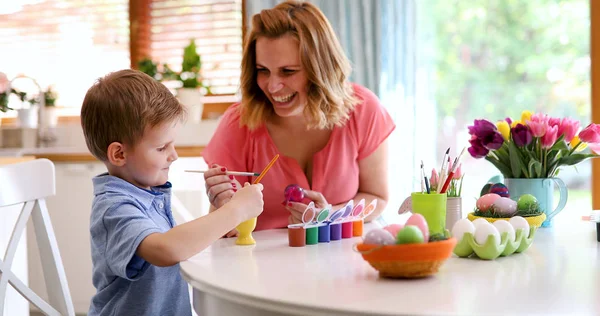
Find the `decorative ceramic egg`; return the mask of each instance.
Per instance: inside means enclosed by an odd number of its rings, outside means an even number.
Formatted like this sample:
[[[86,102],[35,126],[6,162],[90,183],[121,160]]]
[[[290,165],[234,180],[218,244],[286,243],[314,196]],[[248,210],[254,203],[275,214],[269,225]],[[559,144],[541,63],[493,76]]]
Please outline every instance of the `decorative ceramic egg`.
[[[534,196],[530,194],[525,194],[521,196],[520,196],[517,202],[517,209],[520,210],[530,210],[534,208],[538,202],[535,196]]]
[[[519,229],[523,229],[524,231],[524,235],[525,237],[529,237],[530,230],[530,226],[526,219],[520,216],[515,216],[511,218],[510,218],[509,222],[513,227],[515,230],[515,232],[519,230]]]
[[[453,236],[460,242],[462,239],[465,233],[469,233],[474,234],[475,230],[475,226],[473,224],[469,219],[464,218],[457,221],[452,228],[451,232],[452,236]]]
[[[391,224],[384,227],[382,228],[387,231],[393,236],[397,236],[398,232],[405,226],[401,224]]]
[[[290,184],[286,188],[285,187],[284,194],[286,201],[297,202],[301,202],[304,198],[304,191],[299,185],[295,184]]]
[[[495,200],[493,204],[493,208],[494,212],[501,215],[505,217],[510,217],[514,215],[516,213],[517,209],[517,202],[507,197],[501,197],[496,200]]]
[[[491,224],[496,227],[501,235],[506,232],[508,236],[508,240],[513,241],[515,240],[515,232],[514,228],[508,221],[504,220],[498,220]]]
[[[422,215],[418,213],[413,213],[405,223],[405,227],[411,225],[418,227],[421,231],[425,242],[429,242],[429,230],[427,222],[423,215]]]
[[[493,184],[494,183],[486,183],[482,188],[480,192],[480,196],[482,196],[489,193],[490,191],[490,189]]]
[[[392,245],[396,243],[396,238],[390,234],[387,230],[381,229],[373,229],[366,234],[364,238],[364,244],[385,245]]]
[[[489,193],[495,193],[501,196],[502,197],[510,197],[508,188],[502,183],[496,183],[490,187],[490,189]]]
[[[426,241],[419,227],[411,225],[408,225],[398,232],[397,239],[397,244],[404,244],[421,243],[425,243]]]
[[[495,193],[489,193],[480,197],[476,202],[476,206],[478,210],[483,212],[487,212],[496,200],[500,198],[500,195],[499,195]]]
[[[475,233],[475,240],[479,245],[483,245],[487,242],[488,236],[493,235],[495,240],[496,245],[499,245],[501,240],[500,239],[500,235],[498,229],[493,225],[486,221],[486,224],[483,224],[476,226]]]

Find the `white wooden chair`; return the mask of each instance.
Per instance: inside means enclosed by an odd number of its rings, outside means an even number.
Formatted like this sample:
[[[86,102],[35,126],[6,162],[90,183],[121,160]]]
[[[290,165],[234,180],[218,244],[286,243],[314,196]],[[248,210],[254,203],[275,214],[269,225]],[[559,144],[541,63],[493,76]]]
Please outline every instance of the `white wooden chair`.
[[[45,158],[0,167],[0,209],[13,205],[24,204],[17,220],[4,257],[0,262],[0,316],[3,316],[7,287],[9,283],[24,297],[46,315],[52,315],[75,316],[74,309],[67,282],[65,273],[54,232],[45,202],[46,197],[55,195],[55,171],[53,163]],[[48,303],[34,292],[10,271],[18,243],[25,230],[30,215],[32,219],[44,274],[48,298]]]

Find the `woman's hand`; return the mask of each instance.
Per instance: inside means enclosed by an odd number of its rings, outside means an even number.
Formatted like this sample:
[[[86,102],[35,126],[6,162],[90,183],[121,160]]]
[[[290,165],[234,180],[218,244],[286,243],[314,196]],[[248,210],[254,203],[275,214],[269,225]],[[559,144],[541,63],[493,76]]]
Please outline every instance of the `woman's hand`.
[[[289,224],[295,224],[302,223],[302,216],[308,205],[298,202],[287,202],[286,208],[291,214],[289,218]],[[304,190],[305,198],[310,200],[314,202],[316,208],[321,209],[325,208],[328,204],[328,203],[324,196],[319,192],[308,190]]]
[[[233,195],[241,186],[237,180],[236,181],[233,175],[226,175],[226,168],[216,164],[213,164],[210,169],[205,172],[204,175],[206,190],[207,195],[210,203],[217,209],[221,207],[231,199]]]

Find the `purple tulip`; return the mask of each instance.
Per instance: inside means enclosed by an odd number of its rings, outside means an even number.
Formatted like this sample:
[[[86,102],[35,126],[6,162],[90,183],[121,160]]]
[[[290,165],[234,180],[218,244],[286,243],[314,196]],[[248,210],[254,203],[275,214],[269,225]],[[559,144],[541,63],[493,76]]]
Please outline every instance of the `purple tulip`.
[[[529,145],[532,141],[532,134],[528,127],[525,125],[519,123],[514,127],[511,130],[511,136],[514,142],[517,146],[521,147]]]
[[[505,120],[509,125],[509,126],[512,125],[512,119],[510,117],[506,117]]]
[[[480,140],[474,134],[469,142],[472,146],[468,148],[468,152],[470,153],[472,157],[477,158],[482,158],[486,156],[489,152],[489,150],[483,146],[483,145]]]
[[[469,134],[475,137],[479,140],[479,144],[475,146],[482,146],[489,150],[497,150],[503,145],[504,139],[498,131],[496,125],[486,120],[475,120],[473,126],[468,126]]]

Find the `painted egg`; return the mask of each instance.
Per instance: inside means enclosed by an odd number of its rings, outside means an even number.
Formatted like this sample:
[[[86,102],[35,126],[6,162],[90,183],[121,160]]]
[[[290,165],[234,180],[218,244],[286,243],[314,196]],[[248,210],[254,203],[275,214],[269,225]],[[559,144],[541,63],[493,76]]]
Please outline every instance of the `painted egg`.
[[[387,230],[381,229],[373,229],[366,234],[364,238],[364,244],[385,245],[391,245],[395,244],[396,240],[395,237],[390,234]]]
[[[462,240],[463,237],[465,233],[469,233],[474,234],[475,228],[474,224],[468,219],[464,218],[457,221],[452,228],[451,233],[458,241]]]
[[[304,198],[304,191],[299,185],[295,184],[290,184],[285,188],[284,193],[284,194],[286,201],[299,202],[301,202]]]
[[[504,220],[498,220],[493,223],[493,224],[498,230],[500,234],[501,235],[506,232],[508,236],[508,240],[513,241],[515,240],[515,232],[514,228],[508,221]]]
[[[500,235],[498,229],[493,225],[488,222],[485,223],[487,224],[482,224],[477,226],[475,230],[475,241],[480,245],[481,245],[485,244],[487,240],[490,235],[494,236],[496,246],[500,244]]]
[[[523,229],[524,231],[524,235],[525,237],[529,237],[530,230],[530,226],[526,219],[520,216],[515,216],[511,218],[510,218],[509,222],[513,227],[516,233],[519,229]]]
[[[418,227],[421,231],[423,235],[425,242],[429,242],[429,230],[427,222],[423,216],[424,215],[422,215],[418,213],[413,213],[405,223],[405,227],[411,225]]]
[[[506,217],[510,217],[514,215],[516,213],[517,209],[517,202],[507,197],[499,197],[493,204],[493,208],[494,212],[501,215]]]
[[[495,193],[501,196],[502,197],[510,197],[509,193],[509,189],[502,183],[496,183],[490,187],[490,189],[489,193]]]
[[[387,231],[393,236],[397,236],[398,232],[405,226],[401,224],[391,224],[384,227],[382,228]]]
[[[411,225],[407,225],[401,230],[399,232],[397,236],[397,244],[423,243],[427,242],[424,237],[419,227]]]
[[[488,183],[486,184],[482,187],[482,188],[480,192],[480,196],[482,196],[489,193],[490,191],[490,189],[493,184],[494,183]]]
[[[493,193],[489,193],[482,196],[476,201],[476,205],[477,209],[483,212],[487,212],[493,204],[499,197],[500,199],[500,195]]]
[[[530,210],[534,208],[538,202],[535,196],[534,196],[530,194],[525,194],[518,198],[517,205],[518,210]]]

